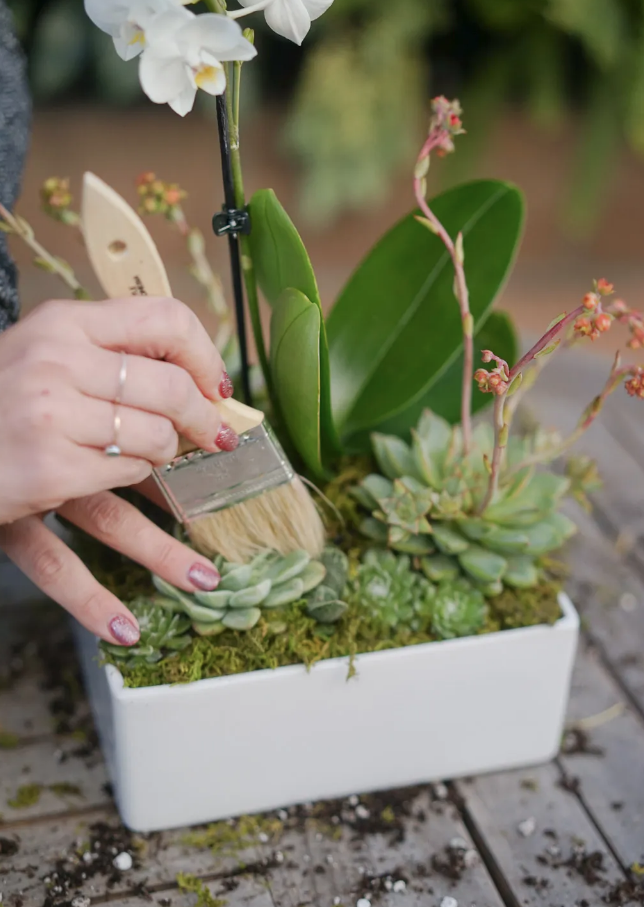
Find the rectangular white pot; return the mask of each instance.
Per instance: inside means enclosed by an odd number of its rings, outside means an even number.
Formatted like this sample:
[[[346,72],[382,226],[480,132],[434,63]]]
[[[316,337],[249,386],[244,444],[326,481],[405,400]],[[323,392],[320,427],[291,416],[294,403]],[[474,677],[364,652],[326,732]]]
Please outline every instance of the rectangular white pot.
[[[538,763],[553,758],[559,747],[579,629],[578,615],[567,596],[560,597],[564,616],[552,627],[538,626],[357,656],[357,675],[348,681],[349,658],[323,661],[309,672],[302,666],[291,666],[173,686],[128,689],[115,666],[99,667],[96,639],[77,625],[80,656],[97,726],[123,821],[135,831],[148,831],[198,823],[305,802]]]

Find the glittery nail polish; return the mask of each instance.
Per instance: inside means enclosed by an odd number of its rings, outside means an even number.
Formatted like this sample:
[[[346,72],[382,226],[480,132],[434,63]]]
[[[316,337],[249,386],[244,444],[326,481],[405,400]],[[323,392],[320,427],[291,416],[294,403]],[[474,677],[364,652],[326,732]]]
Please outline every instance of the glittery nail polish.
[[[215,444],[221,451],[232,452],[239,446],[239,436],[227,424],[222,424],[215,440]]]
[[[220,581],[220,574],[215,568],[201,563],[195,563],[188,572],[188,580],[198,589],[202,591],[212,591],[217,588]]]
[[[228,373],[224,371],[219,386],[219,393],[223,400],[232,397],[234,390],[234,385]]]
[[[118,644],[129,646],[135,645],[140,640],[140,632],[138,627],[126,616],[121,614],[113,617],[109,623],[109,629],[112,635]]]

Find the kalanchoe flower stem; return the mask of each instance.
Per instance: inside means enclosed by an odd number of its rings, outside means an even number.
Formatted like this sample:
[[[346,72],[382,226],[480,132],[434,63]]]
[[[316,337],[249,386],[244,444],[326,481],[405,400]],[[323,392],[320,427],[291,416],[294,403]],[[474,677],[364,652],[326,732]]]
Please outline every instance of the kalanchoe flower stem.
[[[584,411],[575,430],[555,448],[541,455],[537,454],[525,459],[513,469],[513,474],[527,466],[553,461],[564,455],[588,430],[593,424],[603,408],[605,402],[610,395],[619,388],[625,378],[631,376],[631,380],[637,381],[641,370],[636,366],[621,366],[621,357],[618,351],[615,357],[610,373],[602,391],[594,398]]]
[[[72,268],[65,262],[50,253],[36,240],[32,229],[26,221],[12,214],[0,203],[0,229],[3,223],[7,225],[7,231],[14,234],[24,241],[35,254],[35,261],[38,266],[49,272],[58,276],[74,294],[74,298],[87,300],[91,298],[88,292],[77,279]]]
[[[560,336],[563,331],[576,321],[579,316],[584,314],[585,308],[581,305],[569,314],[563,317],[549,328],[549,329],[517,363],[510,371],[510,382],[532,362],[545,352],[550,345]]]
[[[506,398],[513,381],[517,380],[528,366],[536,361],[548,351],[549,347],[553,347],[559,336],[584,313],[585,309],[583,305],[556,321],[519,361],[515,366],[507,371],[508,378],[507,385],[495,400],[494,417],[495,443],[490,470],[490,476],[486,493],[479,509],[479,514],[483,514],[494,499],[497,490],[510,428],[510,420],[514,410],[510,409],[507,413],[508,418],[506,420]],[[491,358],[497,358],[490,355],[489,362]]]
[[[464,455],[468,454],[471,448],[471,414],[473,363],[473,321],[469,306],[469,295],[461,253],[441,223],[431,210],[425,198],[425,179],[417,176],[414,179],[414,189],[417,202],[424,215],[432,225],[436,234],[443,243],[451,258],[455,274],[455,283],[454,287],[461,315],[463,331],[464,355],[461,406],[461,421],[463,436]],[[433,139],[425,143],[418,160],[419,164],[429,155],[431,148],[436,147],[436,141]]]
[[[509,425],[506,421],[505,414],[507,391],[496,397],[494,405],[494,446],[492,460],[490,466],[490,476],[485,496],[479,508],[478,514],[483,514],[493,500],[498,488],[499,479],[504,459],[509,433]]]

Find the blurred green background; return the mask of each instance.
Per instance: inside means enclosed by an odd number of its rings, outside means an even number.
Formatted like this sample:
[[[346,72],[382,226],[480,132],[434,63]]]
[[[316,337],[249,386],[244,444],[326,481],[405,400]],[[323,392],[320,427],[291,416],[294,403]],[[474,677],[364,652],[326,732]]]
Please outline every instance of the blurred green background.
[[[603,196],[623,146],[644,157],[644,0],[336,0],[329,12],[319,19],[301,50],[260,27],[261,55],[245,72],[245,101],[249,106],[261,100],[287,108],[280,139],[281,150],[299,164],[301,216],[331,225],[344,213],[378,205],[387,195],[396,176],[413,158],[431,94],[442,93],[461,96],[469,136],[443,170],[443,183],[465,177],[482,153],[497,121],[511,109],[521,110],[539,130],[555,135],[575,119],[574,147],[562,210],[563,226],[570,236],[590,235],[602,210]],[[84,15],[82,0],[9,0],[29,59],[34,96],[41,107],[95,101],[117,108],[142,104],[135,63],[125,65],[118,59],[108,38],[91,25]],[[253,26],[264,21],[262,16],[253,16]]]

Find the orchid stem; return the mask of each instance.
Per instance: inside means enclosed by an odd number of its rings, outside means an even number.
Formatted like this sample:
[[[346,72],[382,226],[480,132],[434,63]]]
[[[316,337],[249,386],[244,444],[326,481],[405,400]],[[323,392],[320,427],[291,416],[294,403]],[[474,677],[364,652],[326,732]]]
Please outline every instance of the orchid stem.
[[[244,402],[251,405],[250,372],[245,315],[244,296],[240,252],[240,234],[229,229],[228,236],[229,250],[241,364],[241,383]],[[230,90],[224,95],[219,95],[216,99],[225,207],[229,212],[237,208],[233,171],[231,140],[235,138],[231,133],[228,107],[231,102]]]

